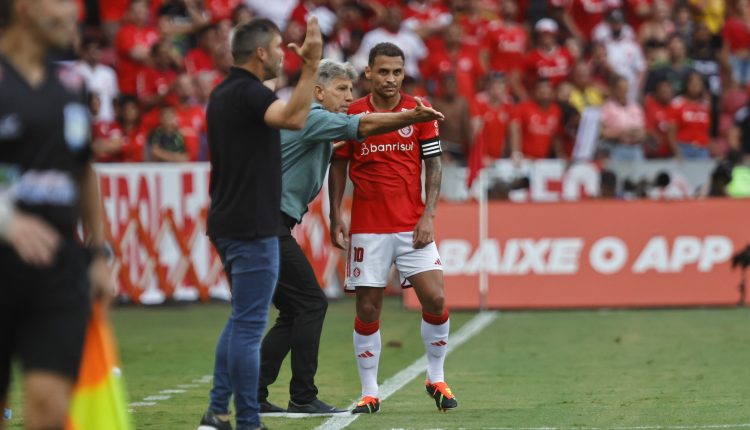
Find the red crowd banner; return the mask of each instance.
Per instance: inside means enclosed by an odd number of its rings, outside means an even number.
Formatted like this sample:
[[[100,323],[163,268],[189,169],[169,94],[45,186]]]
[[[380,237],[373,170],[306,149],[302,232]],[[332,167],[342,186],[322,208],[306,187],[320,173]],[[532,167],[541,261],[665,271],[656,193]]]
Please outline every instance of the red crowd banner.
[[[488,279],[485,307],[500,309],[711,306],[736,305],[739,300],[740,272],[731,269],[731,257],[750,242],[750,200],[713,199],[669,202],[643,201],[590,201],[570,203],[488,203],[488,237],[479,247],[478,203],[439,204],[435,234],[445,273],[446,301],[453,309],[478,309],[481,303],[480,271],[486,271]],[[413,292],[407,291],[404,296],[407,308],[418,308],[419,304]]]

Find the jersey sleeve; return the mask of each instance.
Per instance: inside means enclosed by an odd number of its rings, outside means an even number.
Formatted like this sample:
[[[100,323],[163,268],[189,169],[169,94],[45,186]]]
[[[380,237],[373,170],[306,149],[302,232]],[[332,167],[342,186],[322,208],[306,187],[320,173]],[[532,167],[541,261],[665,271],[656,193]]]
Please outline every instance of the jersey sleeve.
[[[416,124],[419,130],[418,139],[420,146],[421,159],[427,159],[442,155],[442,150],[439,135],[439,125],[437,120]],[[424,105],[430,107],[429,103],[423,101]]]
[[[352,159],[353,151],[353,146],[355,141],[351,140],[346,140],[344,144],[335,151],[333,155],[333,159],[344,159],[348,160]]]

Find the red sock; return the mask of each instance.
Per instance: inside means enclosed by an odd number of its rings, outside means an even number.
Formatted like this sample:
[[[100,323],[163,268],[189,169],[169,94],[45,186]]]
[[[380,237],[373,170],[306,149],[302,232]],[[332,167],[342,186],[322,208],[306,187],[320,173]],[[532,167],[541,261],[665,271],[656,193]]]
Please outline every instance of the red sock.
[[[364,336],[368,336],[373,334],[379,330],[379,320],[375,320],[374,322],[368,323],[363,322],[359,318],[355,316],[355,320],[354,329],[357,333]]]

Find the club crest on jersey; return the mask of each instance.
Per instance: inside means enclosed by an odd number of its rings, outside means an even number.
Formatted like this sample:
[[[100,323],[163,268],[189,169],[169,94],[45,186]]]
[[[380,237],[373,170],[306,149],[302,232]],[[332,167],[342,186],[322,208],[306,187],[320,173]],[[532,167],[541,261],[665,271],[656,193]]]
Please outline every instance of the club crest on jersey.
[[[361,275],[361,272],[359,268],[355,268],[353,271],[353,275],[356,279],[357,278]]]
[[[90,130],[89,113],[85,106],[79,103],[68,103],[64,108],[64,134],[65,140],[71,150],[77,151],[84,147],[89,137]]]
[[[398,132],[399,135],[405,138],[412,136],[414,130],[412,125],[399,129]]]

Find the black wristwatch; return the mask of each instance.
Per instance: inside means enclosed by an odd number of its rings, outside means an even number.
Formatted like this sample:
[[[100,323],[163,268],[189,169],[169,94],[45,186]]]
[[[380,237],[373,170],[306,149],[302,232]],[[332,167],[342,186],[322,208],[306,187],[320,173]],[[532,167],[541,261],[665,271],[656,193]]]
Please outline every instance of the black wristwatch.
[[[101,245],[88,245],[87,247],[90,257],[92,261],[100,258],[104,258],[108,260],[113,256],[113,254],[109,246],[105,244]]]

